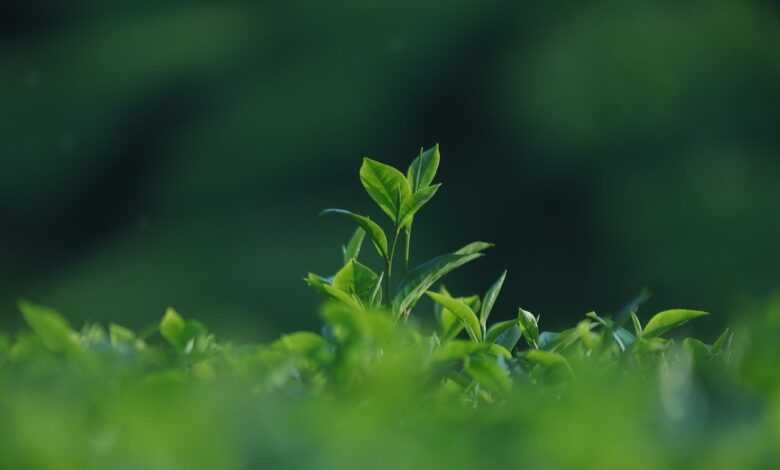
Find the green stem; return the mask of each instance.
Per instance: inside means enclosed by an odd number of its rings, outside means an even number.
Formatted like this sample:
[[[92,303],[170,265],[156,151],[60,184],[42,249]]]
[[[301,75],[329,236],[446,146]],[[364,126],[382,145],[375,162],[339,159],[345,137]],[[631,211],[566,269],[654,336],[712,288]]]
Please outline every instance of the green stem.
[[[400,229],[396,231],[390,252],[385,260],[386,262],[386,274],[387,272],[385,287],[385,300],[389,306],[391,292],[390,291],[392,271],[393,262],[394,254],[396,250],[398,240],[400,233]]]
[[[412,226],[410,222],[410,225],[406,228],[405,233],[405,267],[408,272],[409,267],[410,253],[410,245]]]

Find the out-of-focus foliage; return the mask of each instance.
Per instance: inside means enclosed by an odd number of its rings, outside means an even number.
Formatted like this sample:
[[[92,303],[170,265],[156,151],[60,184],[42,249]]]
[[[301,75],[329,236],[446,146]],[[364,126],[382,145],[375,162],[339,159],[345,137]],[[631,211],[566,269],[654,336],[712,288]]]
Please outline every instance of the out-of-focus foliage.
[[[13,305],[20,294],[62,307],[80,321],[123,321],[137,327],[151,321],[159,306],[174,303],[220,330],[253,337],[315,324],[314,296],[292,281],[308,269],[325,270],[335,255],[325,249],[343,238],[336,222],[311,230],[319,207],[348,205],[361,214],[371,200],[352,200],[354,157],[365,154],[396,164],[413,157],[419,144],[446,143],[449,204],[431,201],[431,217],[413,224],[421,254],[438,246],[461,246],[478,236],[496,242],[502,253],[474,268],[473,277],[486,284],[506,265],[516,266],[514,287],[499,302],[529,305],[561,325],[594,305],[613,305],[647,285],[672,304],[689,303],[726,315],[744,300],[767,295],[776,286],[778,225],[770,222],[779,209],[780,78],[778,6],[766,1],[623,2],[405,1],[380,2],[115,0],[109,1],[5,0],[0,25],[0,316],[6,325],[19,322]],[[466,279],[456,274],[451,285],[464,287]]]
[[[30,328],[0,340],[0,449],[3,469],[129,469],[266,468],[293,469],[408,468],[693,469],[770,468],[779,456],[776,443],[780,436],[780,382],[775,372],[778,304],[762,310],[757,320],[708,344],[690,338],[680,341],[622,332],[620,337],[635,339],[621,346],[610,320],[592,315],[570,330],[555,334],[541,332],[539,350],[526,344],[497,348],[461,338],[437,341],[433,332],[394,320],[390,313],[356,310],[338,302],[322,307],[323,335],[303,331],[286,335],[269,344],[236,344],[215,339],[203,326],[169,309],[158,326],[139,333],[117,326],[88,325],[75,332],[57,312],[26,303],[21,307]]]

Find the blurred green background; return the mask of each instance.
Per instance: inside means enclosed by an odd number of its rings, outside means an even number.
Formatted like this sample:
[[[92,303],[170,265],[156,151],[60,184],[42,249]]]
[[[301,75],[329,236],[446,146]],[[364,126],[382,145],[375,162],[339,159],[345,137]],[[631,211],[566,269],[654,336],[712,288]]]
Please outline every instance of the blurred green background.
[[[339,266],[339,246],[353,230],[345,220],[316,217],[322,207],[347,207],[382,220],[356,179],[363,155],[405,167],[422,147],[441,142],[443,189],[415,224],[417,262],[479,238],[498,243],[490,256],[457,272],[448,283],[457,295],[483,291],[505,266],[511,273],[495,316],[509,317],[518,304],[543,316],[547,327],[558,326],[594,308],[607,314],[646,286],[654,291],[653,307],[681,306],[712,310],[723,323],[739,305],[767,296],[778,285],[780,224],[780,6],[770,1],[600,1],[596,2],[434,1],[81,1],[50,1],[5,3],[0,29],[0,327],[12,328],[21,322],[14,303],[22,297],[56,307],[74,321],[118,321],[137,328],[157,320],[167,305],[212,324],[218,333],[265,339],[285,330],[317,327],[317,296],[300,281],[307,271],[329,274]]]

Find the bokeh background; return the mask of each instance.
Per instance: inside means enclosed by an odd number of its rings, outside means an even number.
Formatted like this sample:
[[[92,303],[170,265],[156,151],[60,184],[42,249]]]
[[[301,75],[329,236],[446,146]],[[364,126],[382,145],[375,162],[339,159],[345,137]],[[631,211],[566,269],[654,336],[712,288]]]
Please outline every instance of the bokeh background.
[[[339,266],[340,246],[353,229],[345,220],[316,217],[322,207],[347,207],[382,220],[356,179],[361,157],[367,155],[405,168],[421,147],[441,143],[443,189],[417,220],[414,256],[418,261],[481,238],[498,244],[489,256],[453,275],[448,284],[456,295],[484,290],[506,266],[510,271],[498,316],[510,317],[518,304],[543,316],[546,326],[560,325],[594,308],[607,314],[648,286],[655,294],[649,309],[676,306],[708,309],[718,315],[703,328],[715,328],[739,312],[742,305],[769,296],[778,285],[780,222],[780,5],[770,1],[428,1],[86,1],[47,0],[3,3],[0,42],[0,327],[13,328],[20,322],[15,303],[21,297],[56,307],[74,321],[115,321],[139,328],[157,319],[168,304],[239,338],[266,338],[292,328],[316,328],[318,297],[300,281],[308,270],[328,275]]]

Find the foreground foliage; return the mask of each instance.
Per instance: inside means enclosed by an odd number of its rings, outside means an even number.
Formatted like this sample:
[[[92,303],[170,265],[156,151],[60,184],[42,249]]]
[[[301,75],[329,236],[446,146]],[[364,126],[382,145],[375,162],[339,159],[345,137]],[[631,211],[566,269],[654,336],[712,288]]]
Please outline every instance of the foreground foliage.
[[[242,345],[219,341],[201,324],[168,309],[158,325],[139,333],[118,325],[88,325],[76,332],[60,313],[22,301],[20,309],[30,329],[0,340],[0,452],[3,468],[407,468],[416,467],[449,468],[773,468],[780,436],[780,380],[774,371],[780,330],[780,303],[737,334],[728,329],[712,341],[669,338],[674,329],[707,313],[673,308],[642,319],[638,309],[647,296],[643,294],[610,316],[589,312],[575,325],[563,331],[545,331],[540,317],[520,307],[512,320],[490,322],[491,314],[508,277],[504,271],[483,295],[456,296],[436,284],[448,273],[482,256],[491,244],[478,241],[410,269],[413,219],[440,188],[434,181],[440,158],[438,146],[421,152],[406,173],[367,158],[359,172],[364,188],[393,224],[389,233],[368,217],[336,208],[324,212],[348,217],[359,226],[343,249],[343,264],[333,276],[307,275],[306,282],[327,297],[321,311],[322,333],[295,332],[270,344]],[[383,268],[377,271],[359,260],[365,238],[372,244]],[[404,242],[403,263],[395,258],[401,236]],[[425,298],[432,300],[433,312],[426,311]]]

